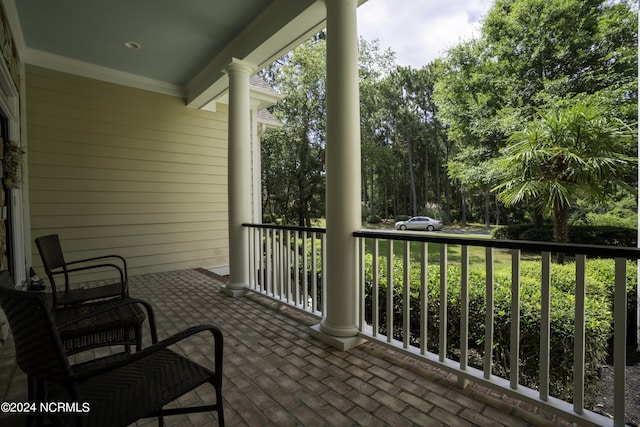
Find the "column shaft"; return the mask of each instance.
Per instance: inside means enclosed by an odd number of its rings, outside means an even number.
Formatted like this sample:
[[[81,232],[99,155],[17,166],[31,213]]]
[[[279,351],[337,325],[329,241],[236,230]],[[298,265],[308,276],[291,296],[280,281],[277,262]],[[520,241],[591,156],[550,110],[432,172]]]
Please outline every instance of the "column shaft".
[[[250,76],[254,70],[249,64],[234,59],[226,70],[229,77],[229,112],[228,135],[228,218],[230,279],[226,291],[236,294],[232,291],[242,291],[248,287],[249,268],[247,231],[241,224],[251,222],[251,176],[249,172],[252,164],[250,147],[251,143],[250,95],[249,80]]]
[[[361,209],[360,172],[361,168],[359,102],[358,52],[357,19],[357,0],[326,0],[327,12],[327,117],[326,176],[327,276],[327,312],[319,327],[322,332],[335,337],[354,337],[357,333],[357,312],[358,262],[356,241],[351,233],[361,228]]]

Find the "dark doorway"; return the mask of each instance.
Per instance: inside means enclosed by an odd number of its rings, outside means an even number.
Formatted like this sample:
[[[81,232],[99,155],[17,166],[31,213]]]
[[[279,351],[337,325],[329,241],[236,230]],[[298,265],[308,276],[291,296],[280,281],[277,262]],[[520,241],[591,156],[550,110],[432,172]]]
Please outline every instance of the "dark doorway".
[[[2,207],[0,211],[0,236],[3,238],[0,246],[0,253],[2,268],[9,270],[15,278],[13,254],[13,237],[12,216],[13,216],[11,199],[12,195],[12,190],[7,184],[5,177],[5,172],[3,169],[2,180],[2,194],[0,194],[0,200],[2,203]],[[3,151],[3,159],[12,149],[10,142],[8,120],[2,111],[0,111],[0,135]]]

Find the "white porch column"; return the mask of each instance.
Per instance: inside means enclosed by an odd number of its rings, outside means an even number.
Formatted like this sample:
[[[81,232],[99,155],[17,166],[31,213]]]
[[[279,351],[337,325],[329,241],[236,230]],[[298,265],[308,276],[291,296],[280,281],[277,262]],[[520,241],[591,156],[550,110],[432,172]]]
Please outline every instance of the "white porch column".
[[[228,213],[229,247],[230,279],[223,291],[233,296],[243,295],[248,286],[249,268],[248,258],[249,254],[247,232],[241,224],[251,222],[251,178],[250,169],[252,164],[251,157],[251,129],[250,106],[250,91],[249,78],[256,69],[253,65],[234,58],[225,70],[229,77],[229,109],[228,132]]]
[[[339,348],[345,350],[361,343],[361,339],[357,337],[358,329],[357,323],[358,301],[357,295],[358,279],[358,268],[357,245],[352,233],[361,228],[361,207],[360,174],[361,166],[360,133],[357,19],[357,0],[325,0],[327,11],[327,132],[326,155],[326,184],[327,314],[320,324],[312,327],[312,335]]]

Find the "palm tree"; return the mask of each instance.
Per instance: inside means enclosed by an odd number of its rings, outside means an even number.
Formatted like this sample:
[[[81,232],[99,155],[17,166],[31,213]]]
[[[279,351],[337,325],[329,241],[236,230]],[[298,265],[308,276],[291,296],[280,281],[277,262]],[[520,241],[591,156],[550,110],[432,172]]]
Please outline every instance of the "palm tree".
[[[523,202],[532,202],[544,216],[553,215],[554,239],[558,242],[568,242],[568,223],[572,202],[579,198],[601,203],[615,186],[630,188],[623,180],[625,173],[635,160],[626,154],[630,152],[634,132],[620,120],[607,118],[607,110],[604,105],[587,99],[575,101],[565,106],[556,106],[539,112],[537,117],[526,125],[524,129],[513,134],[506,140],[509,144],[502,162],[500,183],[494,190],[498,191],[500,200],[508,206]]]

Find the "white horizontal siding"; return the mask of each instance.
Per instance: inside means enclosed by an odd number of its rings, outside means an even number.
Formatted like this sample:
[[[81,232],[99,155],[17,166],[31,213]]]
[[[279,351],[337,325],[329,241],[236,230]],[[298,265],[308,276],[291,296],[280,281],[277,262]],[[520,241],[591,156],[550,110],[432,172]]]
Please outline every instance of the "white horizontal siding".
[[[59,233],[67,260],[114,253],[127,257],[130,275],[188,268],[228,265],[227,207],[227,115],[224,109],[216,113],[187,108],[182,99],[89,79],[32,66],[26,68],[29,190],[32,238],[51,233]],[[39,255],[33,244],[33,261],[36,272],[45,275]],[[85,275],[86,280],[98,277]]]

